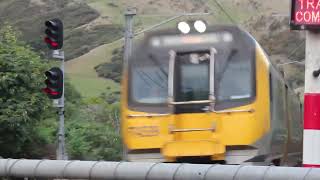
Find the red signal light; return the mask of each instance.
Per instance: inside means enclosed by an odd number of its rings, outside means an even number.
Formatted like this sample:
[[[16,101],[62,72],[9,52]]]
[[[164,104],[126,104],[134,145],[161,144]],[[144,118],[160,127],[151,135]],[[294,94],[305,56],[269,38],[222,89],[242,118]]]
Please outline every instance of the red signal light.
[[[58,95],[59,93],[55,91],[53,91],[48,88],[44,88],[42,89],[44,93],[51,95]]]
[[[51,93],[49,94],[54,95],[58,95],[59,93],[55,91],[51,91]]]
[[[55,42],[51,42],[51,44],[50,42],[51,46],[56,47],[58,47],[59,44]]]
[[[46,94],[47,94],[50,99],[58,99],[62,97],[63,93],[63,85],[64,87],[63,80],[63,72],[60,68],[56,67],[54,67],[44,73],[47,78],[45,81],[46,87],[41,90]]]
[[[44,40],[47,45],[50,48],[48,49],[56,50],[61,49],[63,45],[63,24],[61,20],[59,19],[51,19],[53,20],[46,21],[45,24],[46,28],[45,32],[46,36]]]
[[[58,47],[60,45],[58,43],[51,40],[51,39],[47,37],[46,36],[44,40],[45,42],[45,43],[49,44],[54,47]]]
[[[47,94],[52,95],[58,95],[59,93],[59,92],[51,90],[50,88],[43,88],[42,91]]]

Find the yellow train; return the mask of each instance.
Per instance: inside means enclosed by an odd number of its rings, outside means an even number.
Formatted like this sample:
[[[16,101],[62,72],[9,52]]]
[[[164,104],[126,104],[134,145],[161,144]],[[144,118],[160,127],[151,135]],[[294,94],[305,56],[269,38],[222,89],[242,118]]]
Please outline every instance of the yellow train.
[[[124,158],[129,161],[176,162],[182,162],[199,159],[204,159],[232,164],[287,164],[294,165],[301,161],[302,139],[302,107],[298,97],[287,85],[281,75],[272,65],[261,47],[250,34],[235,26],[223,26],[208,27],[205,33],[192,32],[188,34],[182,34],[175,30],[167,30],[148,34],[134,50],[128,65],[124,70],[121,94],[121,126],[124,145]]]

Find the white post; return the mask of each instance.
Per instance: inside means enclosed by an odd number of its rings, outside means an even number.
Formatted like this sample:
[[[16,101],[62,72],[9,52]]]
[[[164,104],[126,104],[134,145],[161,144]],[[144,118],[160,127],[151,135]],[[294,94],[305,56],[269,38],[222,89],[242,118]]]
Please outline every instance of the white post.
[[[320,69],[320,33],[309,31],[307,31],[306,36],[306,51],[305,74],[305,84],[304,107],[304,128],[303,151],[303,163],[304,167],[320,167],[320,81],[319,74],[315,73]]]

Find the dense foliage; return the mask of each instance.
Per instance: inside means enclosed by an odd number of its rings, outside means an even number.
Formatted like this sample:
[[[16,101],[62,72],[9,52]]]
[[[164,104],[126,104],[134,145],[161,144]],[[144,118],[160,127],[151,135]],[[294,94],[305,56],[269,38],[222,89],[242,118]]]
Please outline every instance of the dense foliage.
[[[17,34],[12,27],[8,26],[0,30],[0,148],[0,156],[14,158],[55,158],[56,138],[58,122],[58,117],[56,111],[51,105],[50,100],[40,91],[44,84],[44,77],[43,73],[49,68],[49,64],[43,60],[25,44],[17,39]],[[119,98],[119,93],[105,93],[95,99],[85,102],[83,102],[79,93],[69,84],[67,79],[65,86],[66,104],[65,117],[66,115],[66,141],[69,158],[74,159],[88,159],[120,160],[120,155],[121,147],[119,131],[119,105],[116,103]]]
[[[119,129],[117,119],[117,107],[112,105],[98,106],[96,105],[92,106],[92,104],[90,109],[82,110],[76,114],[73,115],[72,120],[67,123],[67,137],[68,151],[72,159],[97,160],[120,160],[121,143],[120,142]]]
[[[122,67],[123,57],[123,48],[119,48],[114,50],[113,49],[111,61],[106,63],[101,64],[95,67],[96,70],[98,74],[98,76],[114,80],[116,82],[120,82],[121,80]]]
[[[41,93],[41,89],[44,79],[42,74],[47,66],[40,58],[37,54],[32,51],[24,44],[17,40],[17,36],[12,27],[8,26],[0,30],[0,148],[0,154],[3,156],[17,157],[30,156],[37,152],[26,151],[37,144],[41,144],[41,140],[37,138],[33,127],[36,123],[38,121],[42,119],[48,111],[49,107],[49,102],[45,96]]]

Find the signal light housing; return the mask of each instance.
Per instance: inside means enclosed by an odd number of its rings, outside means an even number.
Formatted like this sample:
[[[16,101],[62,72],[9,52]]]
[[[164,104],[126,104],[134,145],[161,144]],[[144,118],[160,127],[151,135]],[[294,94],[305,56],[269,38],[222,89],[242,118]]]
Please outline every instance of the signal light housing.
[[[50,99],[58,99],[62,97],[63,93],[63,72],[60,68],[56,67],[54,67],[49,70],[45,72],[45,76],[48,78],[45,80],[46,88],[43,88],[42,91],[47,94]]]
[[[46,36],[44,39],[44,41],[47,45],[49,49],[56,50],[61,49],[63,46],[63,24],[61,20],[59,19],[51,19],[53,20],[46,21],[45,24],[46,28],[45,32]]]

